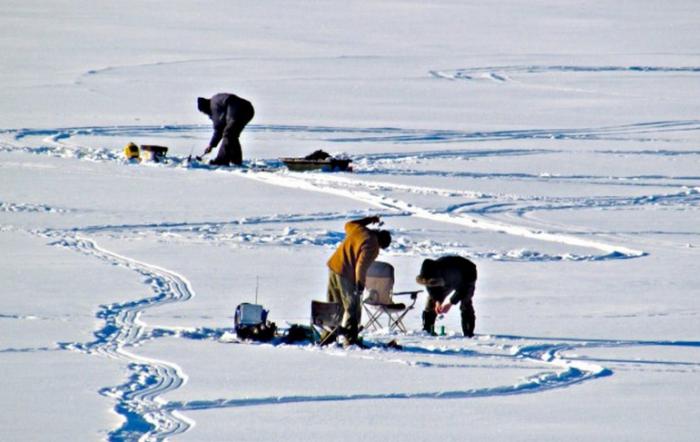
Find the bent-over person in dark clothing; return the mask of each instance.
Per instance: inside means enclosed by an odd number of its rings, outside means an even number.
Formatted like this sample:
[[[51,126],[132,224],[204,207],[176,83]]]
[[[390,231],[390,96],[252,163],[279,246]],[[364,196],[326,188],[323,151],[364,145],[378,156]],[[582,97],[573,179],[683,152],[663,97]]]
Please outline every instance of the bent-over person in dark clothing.
[[[477,270],[475,264],[465,258],[458,256],[444,256],[436,260],[426,259],[422,264],[420,272],[416,279],[419,284],[425,285],[429,296],[423,314],[423,330],[435,335],[434,325],[438,315],[447,313],[453,305],[461,302],[461,325],[464,336],[473,338],[475,327],[475,314],[472,302],[477,276]],[[453,292],[452,296],[447,301],[447,297]]]
[[[242,151],[239,139],[241,133],[245,127],[252,119],[254,115],[253,105],[248,101],[235,95],[227,93],[219,93],[209,99],[201,97],[197,99],[198,110],[209,116],[213,124],[214,132],[204,154],[208,154],[221,142],[217,156],[210,164],[217,165],[242,165]]]

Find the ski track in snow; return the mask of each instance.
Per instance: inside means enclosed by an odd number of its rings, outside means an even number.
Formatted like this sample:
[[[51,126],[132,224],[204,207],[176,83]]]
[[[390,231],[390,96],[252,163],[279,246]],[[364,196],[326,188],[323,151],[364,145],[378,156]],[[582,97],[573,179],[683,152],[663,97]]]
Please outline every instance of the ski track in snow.
[[[18,203],[0,201],[0,212],[8,212],[41,213],[68,213],[72,210],[62,208],[54,207],[44,204]]]
[[[439,143],[545,139],[568,140],[609,140],[656,141],[660,139],[658,134],[700,131],[700,120],[668,120],[609,126],[585,128],[529,129],[490,131],[476,131],[409,129],[393,127],[370,127],[366,128],[326,126],[288,125],[266,125],[250,124],[245,130],[253,132],[266,132],[286,134],[311,134],[327,142],[346,143],[371,142],[418,143]],[[194,133],[209,133],[212,128],[208,125],[142,125],[138,126],[97,126],[36,129],[29,128],[17,129],[0,129],[0,134],[9,135],[16,141],[33,138],[41,138],[49,145],[35,148],[20,147],[7,142],[0,144],[0,151],[22,150],[33,153],[72,155],[102,159],[101,155],[114,152],[121,157],[121,152],[106,149],[70,146],[69,140],[78,136],[104,137],[185,136]],[[396,159],[402,156],[453,157],[457,154],[453,151],[366,154],[365,157],[377,159]],[[474,155],[525,155],[558,150],[516,149],[477,151],[469,149],[464,151],[465,156]],[[642,151],[651,154],[665,154],[663,150]],[[615,153],[615,151],[601,150],[600,153]],[[644,136],[657,133],[656,137]]]
[[[609,348],[634,347],[670,346],[700,348],[700,342],[596,340],[510,336],[497,336],[478,336],[476,341],[467,340],[467,347],[435,347],[444,343],[455,342],[462,338],[448,338],[442,341],[406,336],[407,342],[402,350],[341,350],[300,347],[304,350],[322,351],[332,356],[352,357],[389,363],[400,363],[419,369],[432,369],[485,367],[484,365],[462,364],[464,360],[497,359],[505,360],[497,367],[504,368],[523,368],[523,362],[538,366],[546,365],[549,369],[524,378],[513,384],[484,388],[388,393],[374,393],[270,396],[266,397],[181,401],[171,401],[167,406],[170,410],[189,411],[316,402],[332,402],[361,400],[442,399],[463,399],[541,393],[555,389],[565,388],[585,382],[613,375],[613,370],[597,364],[596,362],[606,362],[614,365],[635,367],[639,364],[669,366],[684,372],[700,370],[700,363],[682,361],[598,359],[565,356],[565,352],[588,348]],[[194,339],[218,339],[222,334],[211,329],[190,335]],[[437,356],[455,358],[455,363],[437,363],[430,360]],[[405,361],[406,355],[425,357],[424,361]],[[508,353],[494,353],[494,347]]]
[[[503,66],[475,67],[441,70],[432,70],[428,73],[434,78],[443,80],[473,82],[487,82],[501,84],[513,84],[523,87],[568,92],[634,98],[647,98],[643,95],[632,95],[625,93],[578,87],[562,86],[562,76],[565,80],[570,77],[581,79],[586,76],[606,74],[615,76],[615,80],[635,79],[652,76],[656,74],[672,74],[690,76],[700,74],[700,67],[694,66],[658,66],[640,65],[618,66],[548,65],[507,65]],[[547,84],[547,77],[551,77],[558,74],[559,84]],[[525,82],[519,79],[529,79],[534,77],[537,81]],[[655,99],[666,99],[661,96]]]
[[[551,73],[581,73],[596,74],[613,73],[622,75],[627,74],[685,73],[690,74],[700,74],[700,67],[694,66],[681,66],[677,67],[665,66],[645,66],[641,65],[623,66],[589,66],[567,65],[512,65],[508,66],[475,67],[443,70],[429,70],[430,75],[437,78],[451,80],[462,80],[471,81],[488,80],[498,82],[504,82],[511,81],[510,75],[525,75]]]
[[[542,155],[561,152],[557,150],[504,149],[492,150],[457,150],[359,155],[354,162],[360,167],[353,179],[325,174],[268,173],[232,170],[234,174],[259,180],[270,184],[332,194],[367,202],[390,213],[463,226],[602,251],[602,255],[561,254],[551,255],[529,250],[493,251],[469,251],[471,256],[500,260],[572,260],[576,261],[614,259],[645,256],[645,252],[557,232],[548,232],[490,219],[492,215],[505,213],[520,217],[529,212],[546,210],[601,209],[617,210],[625,207],[660,206],[694,208],[700,206],[700,187],[694,187],[700,177],[651,175],[617,177],[586,175],[511,174],[460,172],[437,172],[380,168],[383,162],[413,161],[417,159],[468,158],[487,156]],[[407,130],[392,128],[346,128],[272,125],[251,127],[251,131],[298,132],[332,135],[329,141],[344,142],[393,140],[402,143],[414,141],[441,141],[546,138],[569,138],[604,139],[611,136],[636,135],[652,132],[700,130],[700,120],[665,121],[586,129],[534,130],[486,132],[434,131]],[[359,179],[363,174],[464,176],[493,179],[575,180],[590,183],[617,184],[639,186],[670,187],[681,190],[666,194],[655,194],[638,197],[525,198],[509,195],[489,195],[481,193],[403,185]],[[126,163],[119,150],[96,149],[69,143],[71,138],[79,136],[169,136],[209,130],[207,126],[195,125],[173,126],[130,126],[3,130],[15,139],[15,143],[1,142],[0,151],[19,151],[94,161],[115,161]],[[177,229],[199,230],[201,240],[218,240],[244,244],[297,244],[334,245],[339,239],[335,232],[309,232],[289,231],[258,234],[220,232],[221,222],[200,225],[142,226],[145,231],[156,231],[162,241],[180,234]],[[443,210],[428,210],[381,194],[386,191],[469,198],[474,201],[466,204],[449,206]],[[600,154],[669,156],[698,155],[698,151],[679,151],[657,150],[627,152],[609,150],[595,152]],[[432,253],[436,251],[462,249],[461,245],[432,248],[414,247],[408,238],[404,244],[394,248],[395,253]],[[33,137],[43,137],[48,146],[32,147],[18,146],[16,142]],[[185,167],[184,158],[173,157],[162,167]],[[1,210],[39,210],[43,208],[24,208],[3,203]],[[353,138],[337,138],[337,133],[349,133]],[[278,166],[279,160],[263,162],[269,166]]]
[[[262,172],[251,174],[244,173],[243,175],[270,184],[293,188],[332,194],[354,199],[383,209],[408,214],[414,217],[443,223],[454,224],[473,229],[478,229],[503,233],[538,240],[600,250],[605,253],[604,259],[621,259],[645,256],[645,252],[624,247],[565,234],[554,233],[536,230],[516,225],[496,221],[492,221],[482,217],[431,211],[397,199],[387,197],[381,194],[374,194],[362,191],[353,191],[343,187],[332,187],[327,184],[345,180],[344,178],[335,178],[330,176],[312,175],[306,175],[302,178],[295,176]]]
[[[63,349],[110,357],[127,364],[129,377],[124,384],[102,389],[99,393],[116,401],[115,411],[125,419],[123,425],[109,434],[109,440],[160,440],[186,431],[195,423],[176,412],[166,409],[160,395],[178,388],[186,382],[187,377],[176,364],[144,357],[131,352],[129,348],[139,345],[148,339],[149,326],[139,318],[143,311],[169,303],[186,301],[194,297],[194,292],[185,278],[171,271],[116,254],[100,247],[92,240],[78,236],[67,236],[49,232],[45,235],[51,238],[58,235],[61,239],[54,239],[51,245],[63,247],[101,260],[109,264],[124,267],[140,274],[151,289],[153,296],[126,302],[100,306],[97,318],[104,322],[104,326],[95,332],[95,340],[87,343],[60,343]]]
[[[62,343],[59,348],[113,358],[127,365],[127,378],[123,384],[102,389],[100,393],[116,400],[115,411],[126,419],[122,426],[109,434],[110,440],[157,440],[185,432],[195,424],[180,412],[222,408],[332,401],[419,399],[454,399],[539,393],[613,375],[613,369],[602,365],[627,366],[666,364],[676,369],[699,370],[700,364],[678,361],[632,361],[566,356],[577,348],[601,348],[659,346],[700,347],[700,342],[659,342],[532,338],[515,336],[485,336],[455,348],[440,347],[431,339],[407,336],[403,351],[350,350],[342,355],[392,363],[402,363],[418,369],[466,368],[464,361],[501,358],[505,367],[526,363],[535,368],[545,365],[548,369],[508,385],[483,388],[387,393],[364,392],[356,394],[300,395],[165,402],[160,396],[185,384],[187,377],[176,364],[135,355],[130,348],[161,337],[222,341],[227,329],[202,329],[172,330],[150,326],[139,319],[143,311],[168,303],[186,301],[195,295],[187,280],[177,273],[107,251],[81,235],[104,234],[127,238],[151,234],[162,241],[203,241],[266,245],[310,245],[330,247],[342,240],[343,232],[295,229],[288,224],[339,220],[365,212],[344,213],[285,214],[198,223],[179,222],[91,226],[60,231],[31,232],[49,238],[54,244],[139,273],[154,295],[132,301],[100,306],[97,318],[104,322],[91,343]],[[389,253],[434,255],[445,253],[464,253],[485,259],[523,261],[589,261],[643,257],[645,252],[599,240],[589,239],[568,231],[552,232],[489,219],[490,215],[509,214],[518,217],[539,210],[608,209],[649,206],[700,207],[700,187],[682,185],[682,181],[697,182],[700,177],[655,175],[615,177],[588,175],[552,176],[528,174],[483,174],[388,168],[384,165],[409,164],[424,160],[558,154],[560,150],[530,149],[459,149],[416,152],[377,153],[357,156],[354,163],[360,167],[352,177],[328,174],[232,170],[226,172],[272,185],[320,192],[357,200],[380,209],[381,216],[406,216],[600,251],[591,255],[550,255],[531,250],[497,251],[472,251],[467,244],[414,241],[409,232],[399,232]],[[700,120],[655,122],[587,129],[552,129],[485,132],[266,125],[251,125],[250,131],[311,134],[330,142],[446,143],[467,141],[555,139],[656,141],[663,132],[700,131]],[[671,193],[632,197],[533,198],[396,184],[363,179],[363,175],[418,175],[422,174],[492,179],[553,180],[675,188]],[[195,132],[208,132],[211,128],[201,125],[131,126],[3,130],[0,135],[10,136],[14,141],[0,141],[0,152],[19,152],[92,161],[126,163],[119,150],[92,148],[73,143],[71,139],[81,136],[101,137],[182,136]],[[467,198],[471,201],[433,211],[387,195],[388,192]],[[72,210],[43,205],[0,201],[0,212],[68,213]],[[627,151],[599,150],[592,153],[603,155],[698,156],[700,151],[646,150]],[[417,358],[440,356],[454,358],[455,362],[440,363],[428,360],[407,360],[402,354]],[[494,71],[481,78],[502,82],[509,81],[508,72]],[[185,167],[185,158],[174,157],[157,167]],[[45,145],[30,148],[22,142],[40,137]],[[286,225],[257,232],[246,231],[245,227],[259,227]],[[5,313],[0,319],[32,319]],[[632,72],[657,72],[648,68],[626,68]],[[53,349],[3,349],[7,352],[49,350]],[[508,352],[496,355],[488,349],[495,347]],[[320,351],[314,347],[298,346],[300,350]],[[339,352],[329,349],[322,351],[332,357]],[[267,160],[266,165],[277,166],[280,162]],[[9,226],[0,226],[0,230],[13,229]]]
[[[96,316],[105,324],[95,332],[95,340],[90,342],[61,343],[59,348],[112,358],[127,364],[128,377],[122,385],[103,388],[100,393],[116,400],[115,411],[126,419],[123,425],[109,434],[109,440],[160,440],[185,432],[194,425],[194,421],[184,416],[183,412],[215,409],[317,402],[335,402],[361,400],[377,400],[460,399],[540,393],[568,387],[612,375],[614,370],[598,364],[603,363],[636,367],[640,364],[666,364],[677,370],[700,370],[700,363],[677,361],[632,361],[569,357],[565,353],[581,348],[608,348],[624,346],[671,346],[700,347],[700,342],[634,341],[616,341],[573,339],[558,339],[512,336],[483,336],[473,340],[450,338],[434,340],[421,335],[406,335],[403,350],[353,349],[348,351],[332,348],[322,349],[312,346],[283,346],[302,351],[322,352],[331,356],[351,357],[388,363],[400,363],[417,369],[430,370],[482,367],[477,361],[498,359],[500,363],[493,368],[522,368],[530,364],[533,370],[544,365],[547,369],[509,384],[490,387],[390,393],[365,392],[353,394],[296,395],[177,401],[164,401],[160,396],[183,385],[187,378],[176,364],[144,357],[131,352],[129,348],[163,337],[213,341],[227,343],[225,337],[231,329],[170,329],[147,325],[140,318],[142,311],[169,303],[186,301],[194,296],[194,292],[185,278],[171,271],[114,253],[98,246],[94,241],[72,233],[47,230],[39,234],[51,240],[51,244],[93,257],[106,263],[130,269],[141,275],[154,295],[140,299],[101,306]],[[455,362],[437,362],[430,359],[437,356],[453,358]],[[32,316],[2,315],[10,319],[24,319]],[[382,334],[367,337],[371,341]],[[13,352],[24,349],[6,349]],[[33,351],[51,349],[27,349]]]
[[[172,330],[149,326],[139,318],[145,310],[169,303],[188,301],[195,293],[185,278],[171,271],[117,254],[100,247],[92,240],[55,231],[45,231],[42,235],[52,241],[50,245],[58,246],[96,258],[108,264],[124,267],[140,274],[153,292],[152,296],[131,301],[100,306],[97,316],[105,325],[95,332],[95,341],[83,343],[77,342],[59,344],[62,349],[109,357],[127,364],[128,378],[123,384],[102,389],[100,393],[116,401],[115,411],[125,419],[123,425],[109,434],[109,440],[160,440],[185,432],[195,423],[180,413],[186,411],[217,408],[327,401],[404,399],[455,399],[542,392],[556,388],[562,388],[612,374],[610,370],[585,361],[568,361],[559,354],[570,347],[562,344],[532,347],[525,346],[514,352],[511,358],[515,361],[523,360],[550,365],[554,371],[543,372],[515,384],[490,388],[427,392],[381,394],[369,393],[349,395],[291,396],[233,399],[210,401],[165,402],[160,396],[183,385],[188,378],[175,363],[143,357],[128,350],[158,337],[171,336],[193,339],[220,339],[228,330]],[[414,347],[407,347],[406,351],[413,354],[470,357],[479,354],[470,349],[449,350]],[[454,364],[439,364],[425,362],[410,364],[418,368],[434,368],[456,367]],[[359,351],[361,358],[376,357],[365,351]],[[396,355],[391,352],[382,352],[390,357],[389,362],[396,361]],[[19,315],[4,315],[16,319]],[[335,354],[332,349],[327,351],[331,355]],[[15,352],[22,349],[7,349]]]
[[[126,419],[123,425],[109,434],[109,440],[161,440],[184,432],[193,427],[194,421],[184,416],[182,412],[257,406],[272,406],[289,404],[367,400],[450,400],[540,393],[568,387],[613,375],[613,369],[598,364],[602,363],[635,369],[642,365],[666,365],[671,369],[683,371],[700,371],[700,363],[680,361],[601,359],[565,355],[577,349],[664,346],[700,348],[700,342],[598,340],[513,336],[509,335],[479,336],[473,340],[451,337],[434,339],[418,334],[409,334],[402,338],[403,350],[318,348],[310,345],[281,346],[300,351],[321,352],[331,357],[339,356],[386,363],[400,363],[420,370],[461,369],[485,367],[478,360],[500,360],[494,368],[548,367],[547,369],[509,384],[490,387],[390,393],[365,392],[352,394],[293,395],[178,401],[164,401],[159,396],[182,386],[188,378],[175,363],[156,360],[135,354],[128,349],[162,337],[171,337],[194,340],[210,340],[224,344],[231,342],[224,338],[233,331],[226,328],[173,329],[150,326],[140,319],[140,314],[145,310],[169,303],[186,301],[195,295],[187,279],[174,272],[120,255],[100,247],[92,240],[73,234],[55,231],[43,231],[41,235],[51,240],[50,244],[90,256],[109,264],[124,267],[141,275],[152,291],[152,296],[130,301],[100,306],[97,317],[105,323],[95,334],[95,341],[83,343],[76,342],[59,344],[62,349],[109,357],[127,364],[128,378],[123,384],[102,389],[100,393],[116,400],[115,411]],[[35,319],[30,315],[2,314],[0,318],[15,319]],[[56,349],[42,348],[38,349],[6,349],[2,352],[47,351]],[[386,336],[376,334],[368,336],[369,342],[381,342]],[[432,357],[454,358],[454,362],[435,362]]]
[[[695,176],[659,175],[632,175],[622,176],[586,175],[570,175],[543,173],[538,174],[526,173],[488,173],[465,171],[419,170],[412,169],[384,168],[374,166],[357,172],[359,174],[428,177],[454,178],[515,180],[522,181],[557,182],[574,182],[597,185],[606,185],[644,187],[670,187],[677,188],[689,183],[700,181],[700,175]]]

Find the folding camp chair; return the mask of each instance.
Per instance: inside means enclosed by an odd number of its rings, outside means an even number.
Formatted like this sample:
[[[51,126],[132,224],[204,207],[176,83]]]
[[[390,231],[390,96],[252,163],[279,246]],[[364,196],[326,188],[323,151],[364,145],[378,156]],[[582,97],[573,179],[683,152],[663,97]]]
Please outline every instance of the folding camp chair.
[[[340,328],[343,312],[341,304],[335,303],[317,301],[313,300],[311,304],[311,325],[315,336],[318,335],[319,344],[323,346],[333,342],[337,336]]]
[[[368,316],[365,328],[368,329],[371,327],[375,330],[381,329],[379,320],[386,315],[388,319],[387,326],[390,332],[397,328],[405,333],[407,330],[402,320],[410,310],[413,309],[417,299],[417,294],[423,290],[397,292],[393,292],[394,278],[394,268],[391,264],[379,261],[375,261],[370,267],[367,274],[365,288],[368,293],[366,297],[363,301],[363,307]],[[409,305],[395,302],[392,297],[406,295],[410,296],[411,302]]]

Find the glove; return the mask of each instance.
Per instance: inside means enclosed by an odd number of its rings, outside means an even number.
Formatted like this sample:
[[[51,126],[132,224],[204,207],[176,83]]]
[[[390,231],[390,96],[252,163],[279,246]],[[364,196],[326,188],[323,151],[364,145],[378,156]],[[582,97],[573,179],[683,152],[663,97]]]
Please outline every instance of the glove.
[[[442,304],[436,304],[435,310],[437,314],[442,315],[448,313],[450,309],[452,306],[451,302],[447,301],[446,303]]]
[[[356,293],[359,297],[360,296],[363,294],[364,290],[365,289],[364,284],[359,283],[357,284],[356,285]]]

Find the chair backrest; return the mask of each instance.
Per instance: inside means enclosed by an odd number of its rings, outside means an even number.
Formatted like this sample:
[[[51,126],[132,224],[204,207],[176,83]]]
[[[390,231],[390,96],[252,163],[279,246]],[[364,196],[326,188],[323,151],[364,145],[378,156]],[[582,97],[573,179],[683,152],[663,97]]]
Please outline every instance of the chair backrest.
[[[388,263],[380,261],[373,262],[368,270],[365,285],[368,295],[364,302],[382,304],[392,304],[392,295],[394,283],[394,267]]]
[[[326,328],[333,328],[340,325],[342,316],[342,308],[340,303],[331,303],[312,300],[311,307],[311,321],[313,325]]]

